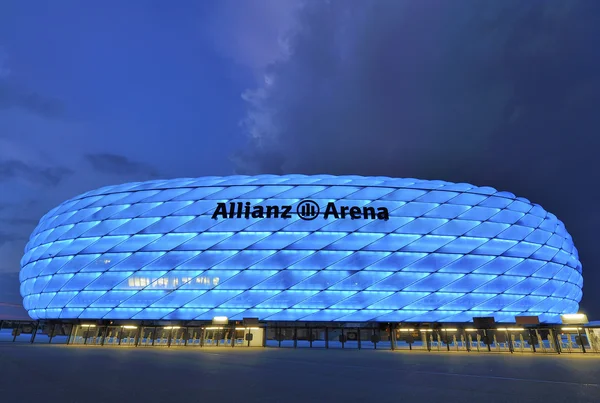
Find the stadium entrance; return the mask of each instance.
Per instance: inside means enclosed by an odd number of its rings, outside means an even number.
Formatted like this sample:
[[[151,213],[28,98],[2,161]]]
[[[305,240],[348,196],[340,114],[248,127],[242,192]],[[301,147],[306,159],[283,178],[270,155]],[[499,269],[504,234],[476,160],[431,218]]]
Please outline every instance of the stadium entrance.
[[[92,324],[78,324],[74,326],[67,344],[80,345],[101,346],[144,347],[233,347],[262,347],[264,330],[259,327],[253,327],[237,326],[232,324],[182,327],[183,326],[151,326],[117,325],[100,326]]]

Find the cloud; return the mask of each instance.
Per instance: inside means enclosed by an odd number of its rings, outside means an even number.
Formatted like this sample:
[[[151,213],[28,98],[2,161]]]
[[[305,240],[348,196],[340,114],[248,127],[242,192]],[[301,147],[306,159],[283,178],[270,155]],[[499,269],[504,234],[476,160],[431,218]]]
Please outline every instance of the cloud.
[[[0,46],[0,110],[12,108],[20,108],[47,118],[59,118],[63,116],[65,111],[65,105],[61,100],[45,96],[36,92],[23,87],[11,80],[11,70],[8,64],[8,54]]]
[[[498,170],[516,172],[530,166],[530,161],[519,154],[523,146],[532,148],[527,153],[546,160],[564,153],[557,139],[557,129],[542,112],[550,107],[559,110],[567,94],[571,98],[592,82],[593,69],[586,70],[588,77],[567,74],[578,60],[585,57],[586,32],[575,27],[582,23],[591,29],[592,20],[584,15],[583,3],[573,2],[573,7],[559,10],[550,5],[535,7],[519,1],[496,3],[461,1],[462,8],[444,1],[350,2],[332,0],[328,2],[308,2],[299,17],[300,28],[290,39],[290,56],[270,65],[264,72],[269,79],[257,88],[243,94],[249,108],[243,124],[248,137],[248,144],[232,157],[239,172],[262,173],[277,169],[276,161],[283,159],[283,172],[385,174],[395,176],[414,176],[486,182]],[[535,131],[526,131],[527,124],[537,124]],[[588,91],[584,103],[596,95]],[[562,68],[568,77],[560,77]],[[570,135],[585,137],[582,132]],[[505,160],[506,155],[519,158]]]
[[[211,23],[207,27],[210,35],[213,39],[217,48],[225,56],[244,66],[257,71],[261,70],[267,65],[280,58],[287,48],[285,41],[286,34],[294,27],[296,14],[303,4],[303,0],[261,0],[250,2],[241,2],[233,0],[221,0],[210,19]]]
[[[51,118],[59,118],[64,116],[65,111],[65,107],[62,101],[58,99],[46,97],[36,92],[26,90],[10,84],[0,82],[0,109],[7,109],[13,107],[21,108],[44,117]]]
[[[282,168],[284,161],[284,156],[276,151],[256,148],[251,148],[244,150],[238,150],[232,155],[231,159],[236,166],[236,174],[252,174],[256,172],[268,172],[274,174],[279,174],[283,173]]]
[[[74,172],[70,169],[62,166],[56,166],[44,167],[18,160],[10,160],[0,161],[0,181],[14,179],[23,179],[35,184],[50,186],[56,186],[68,176]]]
[[[139,176],[149,178],[156,178],[160,175],[153,167],[148,164],[143,163],[130,160],[125,156],[107,153],[97,153],[95,154],[86,154],[85,158],[92,167],[99,172],[106,174],[125,176]]]
[[[357,171],[376,173],[386,170],[393,159],[395,168],[415,166],[416,155],[420,160],[432,158],[430,144],[433,140],[447,137],[441,129],[448,126],[449,120],[465,119],[454,110],[463,103],[466,109],[471,106],[472,88],[465,86],[462,67],[473,68],[459,60],[460,54],[444,56],[463,39],[456,28],[465,18],[452,22],[456,15],[450,14],[446,19],[433,16],[452,10],[447,7],[433,13],[428,6],[420,7],[403,3],[353,3],[332,1],[325,3],[309,3],[301,15],[302,28],[290,39],[291,53],[289,59],[272,64],[268,71],[270,80],[257,90],[247,92],[244,97],[250,107],[244,124],[250,136],[250,147],[260,151],[246,152],[246,164],[261,167],[270,165],[257,162],[261,155],[284,154],[286,159],[285,170],[310,173],[324,172],[339,173]],[[490,68],[483,63],[478,63],[477,69]],[[449,79],[461,82],[463,86],[453,84]],[[494,91],[494,96],[507,96]],[[377,159],[364,157],[377,154]],[[433,23],[438,25],[431,34]]]
[[[4,232],[0,232],[0,246],[10,242],[18,242],[27,240],[28,238],[25,236],[13,233]],[[2,222],[6,221],[2,219],[1,222]]]

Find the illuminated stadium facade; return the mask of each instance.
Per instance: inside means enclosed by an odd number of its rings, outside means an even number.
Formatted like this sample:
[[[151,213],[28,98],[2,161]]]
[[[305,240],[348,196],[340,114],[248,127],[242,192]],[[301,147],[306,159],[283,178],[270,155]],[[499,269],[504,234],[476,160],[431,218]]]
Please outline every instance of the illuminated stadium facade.
[[[577,312],[582,295],[582,269],[572,240],[561,221],[538,205],[515,195],[490,188],[439,181],[351,176],[259,175],[166,180],[111,186],[85,193],[61,204],[41,218],[26,247],[20,277],[24,306],[33,319],[49,320],[210,321],[217,316],[237,320],[256,318],[263,322],[394,323],[466,323],[477,317],[494,317],[497,322],[513,323],[516,316],[538,316],[542,323],[560,323],[560,314]]]

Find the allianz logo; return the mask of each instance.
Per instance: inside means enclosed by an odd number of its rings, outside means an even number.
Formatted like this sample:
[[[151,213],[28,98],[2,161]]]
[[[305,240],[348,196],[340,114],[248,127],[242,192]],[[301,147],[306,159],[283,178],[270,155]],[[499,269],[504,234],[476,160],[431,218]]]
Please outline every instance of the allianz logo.
[[[322,213],[318,204],[312,200],[304,199],[297,204],[295,209],[290,205],[253,205],[249,202],[233,202],[227,203],[223,202],[217,203],[217,207],[212,215],[212,219],[231,219],[236,218],[240,219],[261,218],[273,218],[290,219],[295,215],[299,216],[301,219],[309,221],[315,219],[321,215],[325,219],[348,219],[355,220],[359,219],[372,220],[389,220],[389,212],[387,207],[382,207],[341,205],[337,205],[333,202],[329,202]]]

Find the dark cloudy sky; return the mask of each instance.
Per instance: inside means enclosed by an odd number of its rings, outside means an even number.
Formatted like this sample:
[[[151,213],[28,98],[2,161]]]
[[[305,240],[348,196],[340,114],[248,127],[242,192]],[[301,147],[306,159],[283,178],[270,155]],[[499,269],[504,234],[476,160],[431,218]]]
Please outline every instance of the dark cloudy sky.
[[[584,270],[584,298],[581,309],[600,319],[600,294],[593,291],[600,280],[596,233],[600,225],[600,213],[596,205],[600,175],[600,51],[600,2],[596,0],[371,0],[302,1],[298,0],[220,0],[164,2],[143,0],[88,2],[65,0],[59,2],[6,0],[0,3],[0,314],[19,315],[18,268],[25,241],[41,215],[65,199],[103,185],[148,179],[241,173],[320,173],[378,175],[440,179],[492,186],[538,202],[563,220],[579,248]]]

